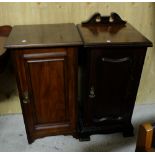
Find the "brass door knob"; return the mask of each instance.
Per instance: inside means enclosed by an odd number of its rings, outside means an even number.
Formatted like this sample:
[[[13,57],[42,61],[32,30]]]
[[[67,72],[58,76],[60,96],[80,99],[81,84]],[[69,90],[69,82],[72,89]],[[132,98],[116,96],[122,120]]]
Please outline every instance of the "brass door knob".
[[[23,103],[25,104],[29,103],[30,99],[29,101],[29,96],[28,91],[25,91],[23,94]]]
[[[90,89],[89,99],[90,98],[95,98],[95,91],[93,85]]]

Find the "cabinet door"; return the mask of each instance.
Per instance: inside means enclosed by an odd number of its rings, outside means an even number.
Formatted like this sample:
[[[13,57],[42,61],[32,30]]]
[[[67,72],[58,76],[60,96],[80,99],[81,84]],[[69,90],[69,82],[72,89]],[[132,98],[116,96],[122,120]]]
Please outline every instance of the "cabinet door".
[[[57,48],[55,49],[42,49],[20,50],[16,51],[15,56],[16,63],[18,75],[19,85],[19,90],[22,107],[29,142],[33,141],[35,138],[55,134],[66,134],[75,132],[75,77],[76,69],[75,71],[76,64],[75,57],[76,51],[71,48]]]
[[[87,100],[86,104],[85,109],[86,126],[99,125],[103,125],[111,123],[127,122],[131,122],[130,121],[135,100],[139,82],[140,77],[143,63],[145,55],[142,51],[137,54],[137,49],[120,49],[104,48],[102,49],[92,49],[89,51],[90,57],[89,76],[88,89]]]

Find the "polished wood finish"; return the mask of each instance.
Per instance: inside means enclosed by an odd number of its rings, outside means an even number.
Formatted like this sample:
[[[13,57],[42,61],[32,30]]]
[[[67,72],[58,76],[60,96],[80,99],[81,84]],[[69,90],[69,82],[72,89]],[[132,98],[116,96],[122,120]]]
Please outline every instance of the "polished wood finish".
[[[127,22],[121,19],[121,18],[117,13],[113,12],[109,15],[111,16],[104,16],[106,15],[102,16],[101,15],[100,13],[96,13],[91,16],[90,19],[89,19],[86,21],[82,22],[82,25],[98,24],[108,24],[110,25],[117,24],[121,25],[119,24],[124,24]]]
[[[12,57],[14,61],[20,98],[28,140],[29,143],[32,143],[35,139],[46,136],[64,134],[64,135],[69,134],[74,136],[76,135],[77,121],[77,107],[76,100],[77,96],[76,90],[77,86],[77,53],[78,45],[82,43],[79,36],[78,32],[74,24],[59,24],[55,25],[47,25],[15,26],[5,46],[10,49],[11,48]],[[25,38],[28,42],[24,43],[24,44],[18,41]]]
[[[33,142],[34,139],[45,136],[49,135],[62,134],[74,134],[76,127],[76,112],[75,108],[76,104],[75,99],[76,97],[75,90],[76,76],[75,78],[76,60],[76,52],[74,48],[47,48],[45,49],[17,49],[16,51],[12,51],[12,55],[14,58],[16,65],[18,84],[21,103],[26,126],[29,143]]]
[[[14,26],[9,38],[6,43],[5,47],[10,48],[26,48],[43,47],[70,46],[77,46],[82,44],[82,42],[77,30],[74,24],[43,24],[41,25],[26,25]]]
[[[149,41],[132,27],[128,24],[122,26],[121,24],[112,25],[104,24],[97,24],[95,25],[90,24],[86,25],[78,25],[78,29],[84,43],[83,47],[79,55],[79,63],[81,75],[80,82],[83,87],[79,88],[81,92],[79,95],[79,100],[80,104],[79,109],[80,113],[79,116],[79,136],[81,140],[89,140],[90,134],[105,133],[122,132],[124,136],[133,136],[133,127],[131,123],[132,115],[137,93],[138,88],[142,70],[146,54],[147,46],[152,46],[152,43]]]
[[[150,123],[144,123],[139,126],[137,141],[136,146],[136,152],[154,152],[155,150],[155,148],[153,148],[152,144],[154,136],[153,138],[154,130],[154,128],[152,124]]]
[[[81,136],[93,134],[98,133],[102,133],[123,132],[124,136],[133,136],[133,127],[131,123],[131,119],[135,101],[137,92],[142,70],[143,63],[145,58],[146,48],[94,48],[96,49],[87,48],[80,56],[81,59],[80,64],[80,68],[82,76],[81,81],[81,85],[85,85],[85,90],[83,86],[81,92],[80,97],[80,113],[81,111],[79,122],[80,120],[80,132]],[[90,96],[92,87],[94,90],[94,97]]]
[[[124,25],[115,24],[113,25],[103,24],[91,25],[82,26],[84,25],[78,25],[79,32],[83,41],[85,47],[99,47],[97,46],[104,47],[113,47],[117,46],[124,47],[124,46],[131,47],[148,47],[152,46],[152,43],[139,32],[128,23]]]
[[[82,26],[78,24],[78,29],[72,24],[35,25],[15,26],[6,44],[7,48],[12,50],[12,56],[14,61],[17,78],[19,92],[24,119],[28,140],[30,144],[37,138],[50,135],[65,134],[70,134],[81,139],[89,140],[90,134],[102,133],[123,132],[124,136],[133,136],[133,128],[131,120],[135,101],[144,61],[146,52],[148,46],[152,46],[152,43],[138,32],[129,24],[119,24],[111,25],[103,24]],[[79,90],[77,95],[77,83],[78,81]],[[76,104],[78,98],[79,105]],[[77,72],[79,78],[77,81]]]

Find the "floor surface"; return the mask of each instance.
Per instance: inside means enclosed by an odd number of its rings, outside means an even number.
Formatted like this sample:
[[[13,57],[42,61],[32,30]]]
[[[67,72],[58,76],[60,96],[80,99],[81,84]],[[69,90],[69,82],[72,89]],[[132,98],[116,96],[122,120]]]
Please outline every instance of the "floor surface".
[[[100,151],[107,152],[131,152],[135,151],[136,138],[137,134],[137,128],[141,123],[146,122],[151,122],[155,121],[155,104],[151,104],[147,105],[136,105],[134,111],[132,121],[135,128],[135,136],[133,137],[128,138],[124,138],[121,133],[110,134],[104,135],[95,135],[91,136],[91,141],[83,142],[79,142],[79,140],[75,139],[71,136],[54,136],[38,139],[33,143],[30,145],[28,144],[26,136],[25,129],[23,121],[23,118],[21,114],[13,115],[0,116],[0,151],[3,152],[12,152],[10,151],[17,152],[43,152],[63,152],[61,151],[68,152],[96,152]]]

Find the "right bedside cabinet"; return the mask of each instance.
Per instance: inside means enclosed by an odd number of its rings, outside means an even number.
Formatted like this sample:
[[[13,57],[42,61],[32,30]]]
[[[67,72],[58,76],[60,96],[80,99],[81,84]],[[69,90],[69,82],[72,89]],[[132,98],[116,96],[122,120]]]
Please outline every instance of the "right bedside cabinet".
[[[129,24],[122,20],[120,18],[117,14],[113,13],[112,12],[111,17],[106,16],[102,17],[98,14],[94,15],[91,19],[81,25],[77,25],[80,34],[83,41],[83,46],[79,52],[79,69],[80,75],[79,82],[80,80],[79,89],[79,136],[81,140],[89,140],[91,134],[106,133],[119,132],[123,132],[123,136],[133,136],[133,127],[131,121],[134,106],[142,70],[147,48],[152,46],[151,42]],[[112,16],[113,22],[108,21]]]

